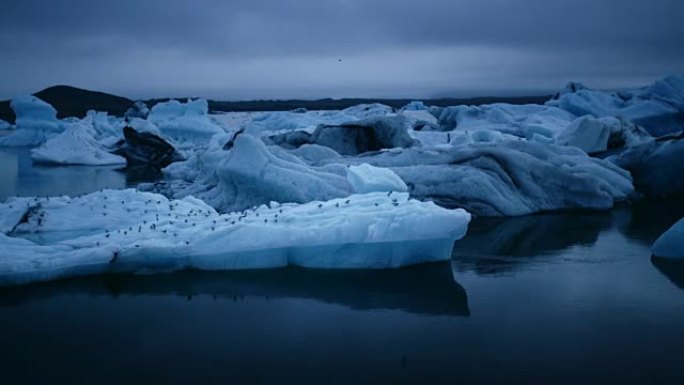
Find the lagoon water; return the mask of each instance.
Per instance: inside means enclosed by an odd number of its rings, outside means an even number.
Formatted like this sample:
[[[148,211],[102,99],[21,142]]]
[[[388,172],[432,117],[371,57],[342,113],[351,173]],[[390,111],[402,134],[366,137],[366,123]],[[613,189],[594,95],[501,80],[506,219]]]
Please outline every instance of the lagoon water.
[[[649,247],[659,234],[684,215],[684,201],[645,202],[600,213],[568,213],[537,215],[517,218],[474,221],[467,237],[457,243],[450,262],[390,271],[336,271],[287,268],[267,271],[203,272],[192,271],[161,275],[91,277],[0,289],[0,371],[3,384],[53,383],[98,384],[137,382],[191,383],[272,382],[319,383],[453,383],[684,384],[684,266],[651,259]],[[149,173],[85,167],[38,167],[31,164],[27,150],[0,150],[0,200],[12,195],[74,195],[105,188],[121,188],[158,177]]]

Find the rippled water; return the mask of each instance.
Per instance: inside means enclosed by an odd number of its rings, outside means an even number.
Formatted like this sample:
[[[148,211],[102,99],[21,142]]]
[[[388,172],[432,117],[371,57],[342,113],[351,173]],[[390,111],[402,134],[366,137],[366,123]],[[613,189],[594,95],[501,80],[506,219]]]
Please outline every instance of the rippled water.
[[[651,259],[649,248],[655,238],[684,214],[684,201],[638,204],[603,213],[568,213],[474,222],[467,237],[457,243],[451,262],[390,271],[336,271],[293,269],[233,272],[187,272],[159,275],[94,277],[0,289],[0,377],[3,384],[164,382],[179,383],[282,382],[309,383],[451,383],[684,384],[684,267]],[[83,174],[65,168],[61,178],[23,177],[20,161],[14,191],[53,191],[64,186],[64,194],[105,187],[99,182],[86,186],[75,183]],[[127,181],[114,182],[117,171],[104,178],[109,187],[124,187]]]

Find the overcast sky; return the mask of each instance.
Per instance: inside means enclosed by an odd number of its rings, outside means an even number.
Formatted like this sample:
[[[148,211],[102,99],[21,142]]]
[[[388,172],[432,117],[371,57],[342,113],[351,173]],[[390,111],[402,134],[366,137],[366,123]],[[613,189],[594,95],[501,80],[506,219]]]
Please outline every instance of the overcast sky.
[[[671,0],[239,0],[118,0],[1,0],[0,5],[0,100],[21,93],[31,93],[54,84],[66,84],[139,98],[158,96],[202,96],[223,99],[352,97],[415,97],[529,94],[555,91],[572,79],[597,88],[615,88],[646,84],[667,74],[684,74],[684,0]]]

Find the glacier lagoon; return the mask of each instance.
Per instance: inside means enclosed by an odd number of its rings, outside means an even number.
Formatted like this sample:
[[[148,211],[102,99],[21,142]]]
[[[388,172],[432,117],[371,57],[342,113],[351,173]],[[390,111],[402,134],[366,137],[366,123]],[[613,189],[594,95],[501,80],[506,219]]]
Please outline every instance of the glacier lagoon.
[[[345,383],[479,383],[506,382],[586,383],[587,377],[598,383],[683,383],[684,270],[680,264],[652,259],[650,248],[655,239],[684,214],[684,203],[668,200],[640,203],[596,213],[576,212],[473,220],[466,237],[456,243],[451,261],[386,271],[280,269],[257,271],[204,272],[192,271],[150,275],[107,275],[0,288],[0,344],[4,347],[0,364],[4,383],[121,383],[129,380],[174,383],[211,383],[271,381]],[[21,149],[1,150],[3,198],[10,195],[77,195],[104,188],[121,188],[157,178],[153,175],[126,173],[107,168],[71,167],[48,168],[50,178],[34,177],[47,169],[33,165]]]

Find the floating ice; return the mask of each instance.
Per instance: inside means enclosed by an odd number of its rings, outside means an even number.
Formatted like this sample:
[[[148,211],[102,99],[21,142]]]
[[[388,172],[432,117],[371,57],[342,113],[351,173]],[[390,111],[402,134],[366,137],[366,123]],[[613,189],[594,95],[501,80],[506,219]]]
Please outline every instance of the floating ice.
[[[357,166],[350,166],[347,170],[347,178],[356,192],[362,193],[390,191],[407,192],[407,185],[394,173],[390,169],[374,167],[365,163]]]
[[[555,98],[546,103],[550,106],[556,106],[577,116],[590,115],[597,117],[611,116],[624,118],[644,127],[655,137],[682,130],[684,126],[684,77],[678,76],[671,76],[660,80],[649,86],[638,89],[618,92],[609,92],[589,90],[583,87],[568,87]]]
[[[634,180],[634,184],[637,190],[649,196],[671,196],[684,194],[684,155],[684,138],[672,138],[674,139],[652,141],[641,145],[629,148],[617,155],[606,158],[630,172]]]
[[[668,230],[658,238],[652,247],[652,252],[654,256],[663,258],[674,259],[684,259],[684,218],[681,219]]]
[[[404,148],[412,146],[415,142],[409,135],[407,129],[408,122],[404,116],[385,116],[375,117],[339,125],[319,125],[310,137],[310,142],[328,147],[343,155],[356,155],[367,152],[399,147]]]
[[[162,136],[166,138],[170,138],[176,141],[181,145],[188,142],[193,143],[207,143],[213,135],[225,133],[222,127],[210,119],[208,112],[208,102],[204,99],[198,99],[193,101],[189,100],[185,103],[181,103],[175,100],[163,103],[159,103],[152,107],[146,121],[157,126]]]
[[[427,108],[423,102],[421,101],[411,101],[403,107],[400,109],[403,111],[415,111],[426,110]]]
[[[454,241],[465,234],[471,216],[463,210],[447,210],[432,204],[409,199],[407,193],[375,193],[356,195],[328,201],[303,204],[263,205],[254,209],[222,215],[198,199],[188,197],[182,200],[170,201],[160,195],[128,189],[102,191],[75,198],[64,197],[42,198],[10,198],[0,206],[0,283],[7,285],[82,275],[116,272],[143,272],[175,270],[189,268],[216,270],[271,268],[292,265],[315,268],[394,268],[406,265],[449,259]]]
[[[12,99],[10,105],[14,111],[16,116],[15,127],[16,125],[16,131],[10,135],[0,139],[0,146],[36,146],[42,144],[49,138],[63,131],[63,127],[56,116],[57,112],[52,106],[36,97],[31,95],[22,95]]]
[[[391,169],[408,185],[410,194],[419,199],[432,200],[446,207],[462,207],[475,214],[483,216],[514,216],[546,211],[570,209],[609,209],[617,202],[631,197],[634,191],[629,173],[606,160],[592,158],[579,149],[526,141],[521,139],[491,143],[487,142],[447,147],[413,148],[392,152],[384,152],[368,156],[353,158],[335,158],[323,160],[322,164],[332,164],[342,162],[354,164],[364,163]]]
[[[556,144],[574,146],[579,148],[590,154],[605,151],[609,149],[634,146],[654,140],[649,134],[634,124],[611,117],[597,118],[588,115],[577,119],[560,132],[555,141]]]
[[[96,141],[94,129],[80,122],[66,124],[66,130],[56,136],[49,139],[41,146],[32,150],[31,155],[34,161],[42,163],[48,163],[68,165],[105,165],[126,164],[126,159],[108,152]]]

